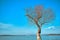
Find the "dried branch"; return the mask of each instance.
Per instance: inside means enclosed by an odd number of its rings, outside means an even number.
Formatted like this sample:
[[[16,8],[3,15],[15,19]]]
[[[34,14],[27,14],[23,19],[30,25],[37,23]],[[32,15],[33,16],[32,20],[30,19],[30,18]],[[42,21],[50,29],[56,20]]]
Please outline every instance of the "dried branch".
[[[31,15],[27,14],[25,15],[32,19],[34,19]]]
[[[43,7],[41,6],[35,6],[35,8],[34,9],[30,7],[29,9],[26,9],[26,12],[29,13],[25,15],[27,16],[31,19],[37,24],[35,25],[38,25],[40,21],[41,26],[42,25],[48,22],[49,22],[54,19],[54,15],[51,9],[43,10]]]

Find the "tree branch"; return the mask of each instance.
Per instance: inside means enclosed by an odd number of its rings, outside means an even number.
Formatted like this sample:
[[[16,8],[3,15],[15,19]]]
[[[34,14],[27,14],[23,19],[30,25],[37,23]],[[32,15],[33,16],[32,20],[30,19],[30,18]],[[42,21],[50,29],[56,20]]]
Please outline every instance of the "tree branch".
[[[25,15],[27,16],[33,20],[35,18],[32,17],[28,14]]]

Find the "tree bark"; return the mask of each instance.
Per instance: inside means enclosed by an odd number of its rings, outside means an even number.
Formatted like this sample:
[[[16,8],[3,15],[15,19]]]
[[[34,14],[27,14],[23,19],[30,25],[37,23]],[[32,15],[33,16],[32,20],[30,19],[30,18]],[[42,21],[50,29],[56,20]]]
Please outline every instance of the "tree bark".
[[[41,35],[41,24],[40,26],[37,22],[38,31],[37,32],[37,40],[42,40],[41,37],[40,33]]]
[[[41,32],[41,30],[42,29],[38,28],[37,36],[37,40],[41,40],[41,34],[40,36]]]
[[[37,19],[34,19],[34,20],[36,24],[38,29],[37,34],[37,40],[41,40],[41,34],[40,36],[41,32],[41,25],[39,25]]]

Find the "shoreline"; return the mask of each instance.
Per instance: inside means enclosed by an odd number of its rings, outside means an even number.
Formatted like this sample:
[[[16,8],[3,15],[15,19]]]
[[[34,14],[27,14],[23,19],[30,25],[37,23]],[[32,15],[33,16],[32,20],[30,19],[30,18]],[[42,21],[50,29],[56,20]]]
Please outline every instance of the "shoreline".
[[[36,36],[34,35],[0,35],[1,36]],[[41,34],[41,36],[45,35],[50,36],[60,36],[60,34]]]

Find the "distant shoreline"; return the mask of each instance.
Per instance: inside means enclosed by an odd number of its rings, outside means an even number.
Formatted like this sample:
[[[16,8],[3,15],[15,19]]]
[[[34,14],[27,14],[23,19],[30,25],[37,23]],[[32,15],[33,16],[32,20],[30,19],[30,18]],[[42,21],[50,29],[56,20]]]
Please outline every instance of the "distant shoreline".
[[[53,36],[55,35],[60,36],[60,34],[47,34]]]
[[[1,36],[34,36],[32,35],[0,35]],[[43,35],[54,36],[60,36],[60,34],[40,34]]]

